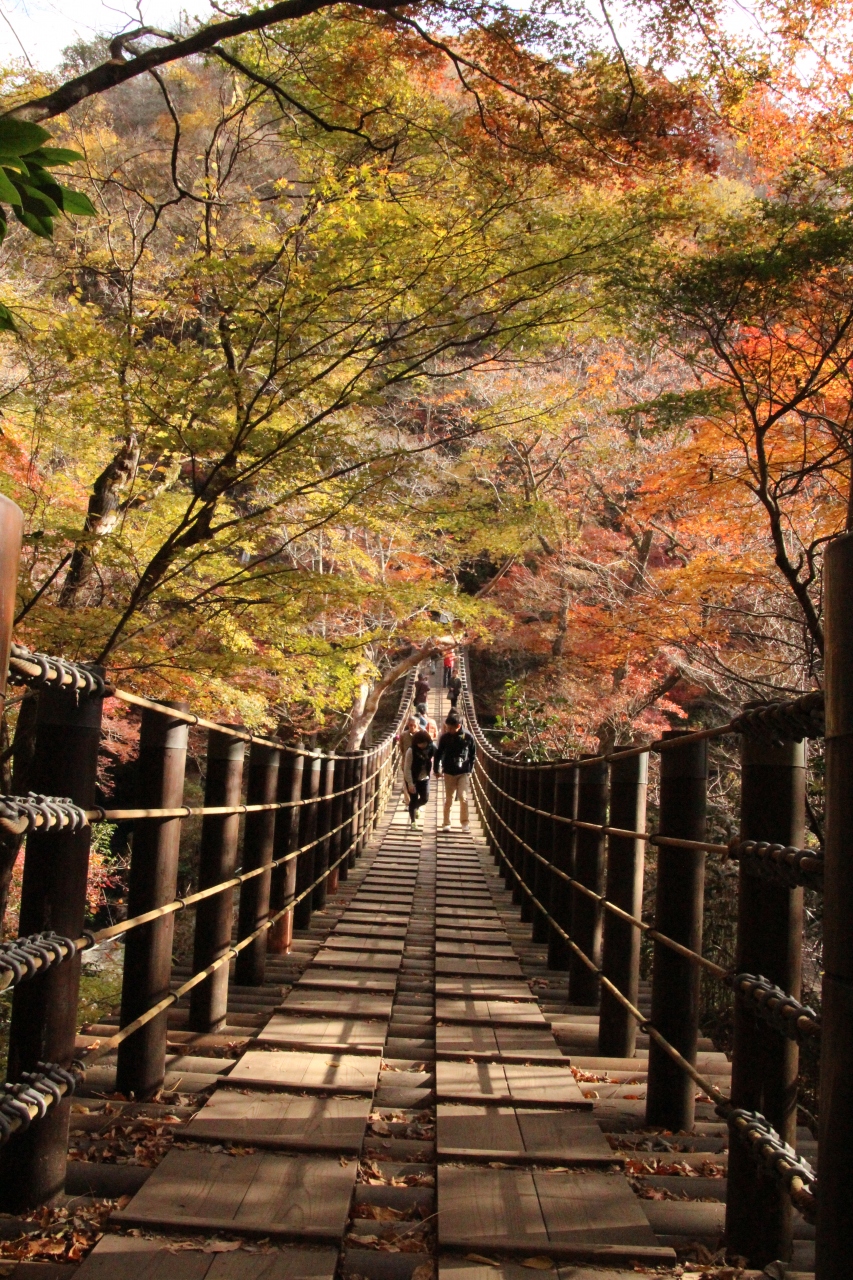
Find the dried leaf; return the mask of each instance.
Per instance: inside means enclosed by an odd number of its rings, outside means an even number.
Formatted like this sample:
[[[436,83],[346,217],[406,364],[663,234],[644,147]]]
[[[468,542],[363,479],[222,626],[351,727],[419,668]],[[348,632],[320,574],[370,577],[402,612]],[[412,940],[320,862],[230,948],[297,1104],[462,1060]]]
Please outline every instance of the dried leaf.
[[[545,1256],[540,1255],[530,1257],[522,1260],[521,1265],[527,1268],[541,1270],[555,1270],[555,1265],[553,1260]]]
[[[465,1254],[465,1260],[487,1265],[496,1268],[500,1268],[502,1264],[499,1260],[475,1253]]]

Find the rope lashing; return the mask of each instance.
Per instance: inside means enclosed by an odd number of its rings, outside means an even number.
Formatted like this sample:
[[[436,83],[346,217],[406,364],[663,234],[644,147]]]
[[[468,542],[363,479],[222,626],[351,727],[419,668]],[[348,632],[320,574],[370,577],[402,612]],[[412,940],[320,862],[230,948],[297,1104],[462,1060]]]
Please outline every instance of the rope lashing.
[[[73,940],[50,931],[0,943],[0,990],[5,990],[23,980],[43,971],[52,965],[74,957],[79,949]]]
[[[755,1163],[786,1190],[792,1202],[808,1222],[815,1222],[817,1203],[817,1175],[808,1161],[797,1154],[789,1144],[785,1143],[761,1113],[719,1104],[715,1110],[727,1123],[731,1134],[739,1139],[746,1147]]]
[[[810,1036],[820,1036],[820,1023],[815,1010],[799,1001],[761,975],[742,973],[730,978],[732,989],[743,999],[749,1009],[787,1038],[797,1041]]]
[[[729,847],[728,856],[738,860],[748,873],[789,888],[802,886],[819,891],[823,891],[824,873],[824,856],[821,850],[804,849],[763,841],[745,840],[734,840]]]
[[[101,675],[89,669],[86,665],[50,655],[32,651],[23,646],[13,643],[10,650],[11,658],[18,660],[10,665],[9,679],[11,683],[36,688],[54,685],[82,697],[94,695],[102,697],[105,691],[105,683]],[[38,668],[36,672],[27,669],[23,664]]]
[[[76,1090],[81,1074],[49,1062],[38,1062],[35,1072],[22,1072],[20,1081],[5,1084],[0,1095],[0,1145],[6,1142],[13,1132],[26,1130],[34,1119],[43,1118],[51,1106],[59,1102],[63,1096],[71,1096]]]
[[[30,792],[25,796],[0,796],[0,825],[13,834],[22,835],[36,830],[45,831],[57,829],[75,832],[87,826],[89,821],[86,811],[66,797],[51,797]]]
[[[762,738],[774,743],[789,741],[801,741],[805,738],[824,738],[825,726],[824,695],[822,691],[816,691],[789,702],[771,702],[750,706],[732,721],[733,730],[746,736]]]

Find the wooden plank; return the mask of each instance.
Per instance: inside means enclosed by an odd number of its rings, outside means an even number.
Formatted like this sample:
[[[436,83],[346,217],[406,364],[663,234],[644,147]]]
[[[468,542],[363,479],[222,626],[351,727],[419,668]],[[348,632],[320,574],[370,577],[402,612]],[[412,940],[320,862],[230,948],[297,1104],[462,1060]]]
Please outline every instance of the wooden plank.
[[[259,1033],[257,1038],[260,1043],[302,1048],[351,1053],[381,1053],[387,1034],[387,1023],[348,1018],[326,1017],[302,1017],[286,1014],[275,1014]]]
[[[484,945],[509,945],[507,934],[503,930],[480,931],[470,928],[455,928],[437,927],[436,932],[436,939],[444,941],[471,942],[478,942]]]
[[[497,1054],[498,1044],[495,1031],[491,1026],[481,1026],[453,1025],[453,1026],[436,1026],[436,1051],[440,1053],[454,1053],[458,1054],[481,1053]]]
[[[439,1259],[438,1280],[530,1280],[530,1268],[524,1266],[522,1262],[509,1259],[494,1259],[489,1263],[473,1261],[466,1257],[449,1256]],[[634,1268],[630,1271],[571,1265],[566,1268],[560,1267],[560,1280],[638,1280],[638,1273]],[[814,1277],[796,1276],[790,1272],[790,1280],[814,1280]]]
[[[507,940],[503,945],[494,943],[488,944],[460,940],[456,941],[442,940],[437,939],[435,945],[436,957],[443,957],[451,956],[496,959],[518,960]]]
[[[494,1026],[535,1025],[544,1027],[548,1024],[537,1004],[533,1003],[483,999],[474,997],[450,999],[436,997],[435,1017],[439,1022]]]
[[[295,987],[276,1009],[291,1014],[315,1014],[321,1016],[337,1015],[361,1018],[389,1018],[393,1004],[393,995],[318,989],[302,989]]]
[[[633,1215],[639,1204],[620,1175],[538,1171],[534,1173],[520,1169],[500,1170],[438,1166],[439,1240],[441,1247],[488,1254],[492,1249],[519,1255],[539,1254],[558,1259],[588,1261],[599,1263],[640,1261],[651,1265],[674,1263],[674,1252],[651,1239]],[[612,1183],[633,1201],[632,1205],[601,1185],[602,1181]],[[599,1238],[600,1231],[615,1238],[609,1241]]]
[[[222,1081],[223,1086],[257,1085],[268,1088],[295,1089],[344,1093],[372,1093],[375,1087],[382,1058],[339,1053],[284,1051],[275,1052],[247,1051],[238,1061],[229,1076]]]
[[[447,1159],[470,1159],[507,1161],[519,1164],[543,1162],[611,1167],[622,1160],[611,1149],[600,1128],[591,1115],[580,1112],[545,1110],[479,1105],[439,1104],[437,1108],[437,1151]]]
[[[534,1005],[538,1008],[536,998],[527,982],[493,979],[485,979],[478,977],[457,977],[437,976],[435,984],[437,998],[456,999],[473,997],[479,999],[496,999],[511,1002],[518,1002]]]
[[[312,967],[335,967],[370,970],[380,972],[396,972],[401,967],[401,954],[387,955],[383,953],[360,950],[348,950],[331,947],[323,947],[315,956],[312,962]]]
[[[187,1137],[196,1141],[232,1142],[293,1150],[330,1151],[358,1153],[361,1148],[366,1124],[372,1105],[371,1097],[342,1098],[298,1097],[282,1093],[218,1090],[190,1121],[187,1130]]]
[[[104,1235],[93,1251],[74,1274],[80,1280],[205,1280],[213,1263],[213,1255],[192,1251],[169,1252],[169,1241],[161,1237],[148,1239],[115,1235]]]
[[[495,960],[468,958],[445,958],[437,957],[435,964],[436,974],[446,976],[459,976],[476,975],[482,977],[496,977],[519,978],[523,977],[523,972],[517,960]]]
[[[550,1171],[538,1171],[533,1175],[549,1239],[552,1243],[593,1243],[597,1245],[625,1245],[653,1247],[657,1244],[655,1235],[641,1206],[623,1175],[594,1172],[579,1174]]]
[[[324,945],[325,951],[330,948],[356,950],[360,952],[381,952],[398,954],[403,952],[404,938],[390,938],[375,934],[355,938],[347,933],[343,935],[334,933],[329,936]]]
[[[396,939],[404,939],[407,932],[407,926],[401,925],[374,925],[366,921],[361,923],[343,920],[336,925],[329,939],[333,937],[345,937],[353,935],[361,937],[384,937]]]
[[[346,970],[321,969],[313,970],[309,967],[295,986],[301,989],[318,988],[329,990],[377,992],[394,992],[396,988],[396,975],[392,974]]]
[[[538,1253],[549,1242],[533,1177],[529,1172],[522,1170],[498,1171],[438,1166],[438,1234],[440,1248],[469,1248],[471,1241],[490,1242],[487,1247],[498,1248],[503,1241],[511,1240],[528,1253]]]
[[[321,1156],[272,1154],[263,1152],[235,1156],[197,1149],[172,1149],[126,1208],[115,1213],[112,1220],[124,1224],[208,1230],[216,1229],[337,1242],[343,1234],[358,1166],[357,1160]]]
[[[486,1062],[461,1062],[437,1060],[435,1065],[436,1093],[440,1101],[466,1101],[489,1104],[592,1110],[592,1101],[584,1097],[568,1067],[558,1067]]]

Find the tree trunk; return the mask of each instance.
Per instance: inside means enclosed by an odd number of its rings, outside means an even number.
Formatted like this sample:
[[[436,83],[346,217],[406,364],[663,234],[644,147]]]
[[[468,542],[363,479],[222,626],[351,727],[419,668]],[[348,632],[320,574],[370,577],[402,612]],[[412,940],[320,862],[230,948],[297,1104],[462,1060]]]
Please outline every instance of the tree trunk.
[[[434,652],[441,652],[431,640],[428,644],[416,650],[389,669],[373,687],[363,682],[353,704],[350,727],[347,737],[345,750],[356,751],[360,749],[365,735],[375,716],[384,693],[406,672],[431,656]]]
[[[118,521],[122,505],[122,495],[135,481],[140,457],[140,449],[135,435],[131,433],[126,439],[121,448],[95,482],[89,501],[83,536],[75,547],[69,568],[59,598],[60,607],[72,609],[77,606],[94,570],[94,552],[96,545],[114,529]]]

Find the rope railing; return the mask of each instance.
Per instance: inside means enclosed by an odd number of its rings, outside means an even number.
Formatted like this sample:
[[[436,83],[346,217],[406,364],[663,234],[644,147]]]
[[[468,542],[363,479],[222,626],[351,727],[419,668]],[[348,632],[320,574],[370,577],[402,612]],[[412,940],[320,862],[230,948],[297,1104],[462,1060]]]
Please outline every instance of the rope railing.
[[[138,1098],[152,1097],[163,1082],[167,1050],[166,1011],[189,994],[191,1025],[213,1028],[227,1015],[227,983],[221,972],[235,961],[237,982],[261,984],[268,938],[272,951],[288,950],[294,927],[303,927],[361,853],[392,791],[398,752],[394,738],[409,707],[415,671],[401,683],[401,698],[394,722],[377,743],[355,752],[323,752],[289,744],[115,687],[97,669],[12,646],[10,679],[35,689],[62,689],[67,695],[39,702],[33,773],[41,788],[22,796],[0,796],[0,829],[37,838],[27,846],[23,883],[32,875],[37,897],[46,904],[41,919],[27,918],[33,933],[0,946],[0,991],[17,988],[10,1034],[10,1073],[17,1075],[0,1088],[0,1146],[35,1123],[78,1086],[83,1070],[118,1050],[118,1089]],[[56,1035],[38,986],[27,981],[59,967],[100,943],[126,937],[122,986],[123,1025],[75,1058],[68,1019]],[[100,822],[136,823],[129,884],[136,910],[124,921],[77,933],[84,914],[85,873],[74,881],[80,891],[70,912],[66,896],[50,906],[67,859],[88,863],[89,828]],[[142,804],[109,807],[92,803],[103,697],[114,697],[142,712],[139,770]],[[37,1126],[22,1157],[15,1146],[15,1159],[34,1205],[51,1193],[43,1173],[58,1157],[62,1134],[55,1126]],[[190,908],[205,908],[195,921],[195,972],[160,999],[171,962],[170,918]],[[160,883],[175,888],[180,830],[188,818],[204,818],[197,876],[204,887],[162,902]],[[182,803],[187,739],[185,725],[210,732],[204,804]],[[47,1060],[25,1071],[34,1024],[39,1023]],[[137,856],[164,877],[133,882]],[[238,921],[236,898],[208,912],[207,904],[240,889]],[[15,1025],[18,1007],[29,1020],[24,1044]],[[243,868],[231,871],[242,833]],[[49,921],[76,919],[75,927],[50,929]],[[62,795],[49,793],[52,777],[62,778]],[[76,978],[69,977],[62,990],[76,992]],[[245,756],[238,742],[252,745]]]
[[[476,773],[471,779],[481,821],[506,868],[532,904],[573,953],[638,1025],[674,1064],[693,1081],[715,1105],[718,1114],[727,1121],[731,1132],[744,1144],[754,1162],[779,1183],[806,1219],[811,1222],[815,1220],[817,1179],[812,1167],[782,1140],[763,1115],[733,1106],[732,1100],[680,1053],[577,943],[567,930],[557,921],[529,886],[504,852],[484,812],[487,801]],[[691,958],[702,959],[697,953],[691,953]]]

